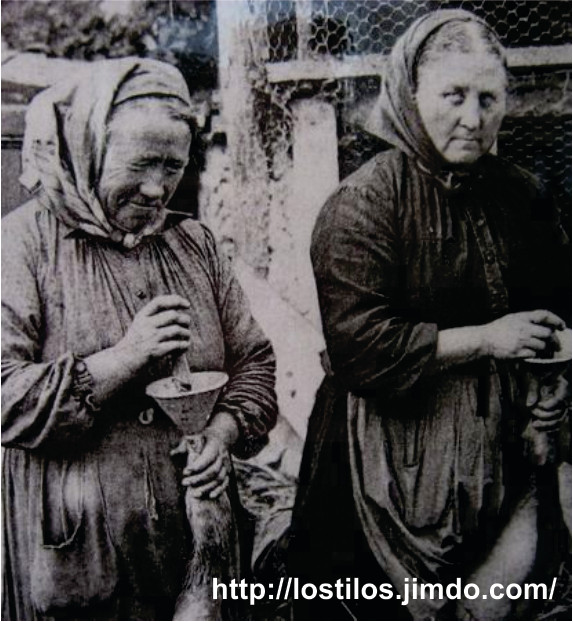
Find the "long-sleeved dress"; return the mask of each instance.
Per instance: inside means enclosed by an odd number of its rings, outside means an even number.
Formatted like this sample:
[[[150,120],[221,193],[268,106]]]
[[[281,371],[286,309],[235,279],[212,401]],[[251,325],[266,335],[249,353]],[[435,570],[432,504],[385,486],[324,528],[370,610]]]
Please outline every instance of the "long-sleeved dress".
[[[568,305],[567,254],[559,265],[564,240],[552,219],[552,207],[532,175],[493,156],[485,156],[469,175],[440,180],[396,148],[377,156],[342,183],[323,208],[313,233],[312,256],[327,347],[333,373],[324,380],[310,419],[294,513],[290,560],[292,574],[317,582],[355,576],[374,583],[389,581],[402,593],[405,577],[434,582],[457,576],[485,553],[529,481],[520,439],[527,416],[518,408],[515,365],[483,360],[440,372],[434,367],[438,330],[486,323],[509,312],[541,308],[562,312]],[[433,616],[443,602],[411,601],[410,612],[418,620]],[[388,604],[376,598],[372,603],[382,617]]]
[[[192,540],[185,514],[181,467],[169,454],[181,437],[173,424],[144,395],[147,381],[170,373],[169,366],[156,365],[147,376],[131,383],[98,411],[93,411],[74,387],[74,360],[115,345],[125,333],[137,311],[157,295],[178,294],[190,301],[192,343],[187,353],[190,370],[226,370],[230,377],[215,409],[231,413],[239,424],[240,438],[232,451],[242,457],[255,453],[266,441],[266,434],[276,420],[273,350],[252,318],[243,295],[226,262],[219,257],[211,234],[204,227],[181,214],[171,213],[164,231],[129,249],[68,227],[34,200],[3,219],[2,246],[2,411],[4,534],[4,619],[170,619],[181,586]]]

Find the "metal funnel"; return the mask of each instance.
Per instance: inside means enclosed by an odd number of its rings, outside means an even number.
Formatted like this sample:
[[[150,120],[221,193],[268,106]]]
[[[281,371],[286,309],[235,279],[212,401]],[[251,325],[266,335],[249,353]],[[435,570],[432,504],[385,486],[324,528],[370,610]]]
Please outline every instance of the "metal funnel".
[[[146,392],[171,419],[185,435],[190,435],[202,432],[213,410],[221,389],[229,381],[226,373],[218,371],[208,371],[203,372],[190,373],[184,384],[177,376],[171,376],[155,381],[147,386]],[[185,390],[190,383],[190,390]]]

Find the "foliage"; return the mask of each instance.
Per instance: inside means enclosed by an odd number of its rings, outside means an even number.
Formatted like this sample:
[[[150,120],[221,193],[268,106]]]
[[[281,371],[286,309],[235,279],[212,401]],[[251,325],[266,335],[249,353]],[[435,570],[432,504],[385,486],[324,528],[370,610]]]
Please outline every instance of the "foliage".
[[[211,0],[192,1],[188,0],[149,0],[129,3],[129,11],[109,14],[104,11],[101,0],[44,0],[3,0],[2,5],[2,36],[7,45],[13,50],[41,52],[48,56],[73,59],[92,60],[133,55],[154,57],[176,64],[187,77],[192,78],[191,85],[200,88],[214,88],[216,84],[217,50],[215,2]]]

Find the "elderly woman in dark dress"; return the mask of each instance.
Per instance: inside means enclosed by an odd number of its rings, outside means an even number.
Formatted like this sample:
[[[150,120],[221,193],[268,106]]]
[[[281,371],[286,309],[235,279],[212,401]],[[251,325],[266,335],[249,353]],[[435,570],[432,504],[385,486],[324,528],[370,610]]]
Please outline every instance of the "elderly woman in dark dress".
[[[166,209],[188,163],[192,132],[190,96],[182,76],[171,66],[151,60],[125,59],[94,63],[88,75],[48,89],[31,105],[25,142],[29,152],[25,179],[37,183],[38,196],[3,219],[2,239],[2,378],[4,562],[3,620],[48,619],[164,620],[172,618],[194,541],[185,512],[185,487],[197,499],[215,499],[227,494],[230,475],[229,451],[245,458],[261,449],[276,418],[273,350],[250,315],[248,305],[226,261],[218,254],[211,232],[185,214]],[[204,449],[185,469],[169,454],[182,438],[175,425],[144,396],[149,381],[170,375],[175,357],[185,353],[190,370],[224,370],[230,376],[206,428]]]
[[[296,601],[297,618],[353,619],[450,619],[508,615],[507,602],[476,600],[460,601],[457,614],[438,593],[416,600],[407,593],[405,580],[444,584],[459,578],[488,590],[491,583],[521,582],[534,567],[536,547],[552,562],[558,555],[538,531],[534,460],[528,460],[522,433],[531,419],[535,427],[558,428],[566,410],[567,383],[561,377],[543,399],[527,410],[519,398],[520,360],[542,355],[566,325],[559,315],[570,303],[559,268],[568,265],[564,235],[553,219],[552,206],[535,177],[490,153],[505,113],[506,91],[505,53],[490,27],[467,11],[436,11],[416,21],[396,43],[386,66],[378,109],[382,137],[395,148],[378,155],[342,183],[323,208],[313,234],[312,257],[332,374],[322,384],[309,424],[292,527],[289,567],[293,575],[317,583],[349,577],[391,586],[399,599],[356,598],[352,590],[342,593],[343,601]],[[497,607],[493,614],[484,612],[490,602]]]

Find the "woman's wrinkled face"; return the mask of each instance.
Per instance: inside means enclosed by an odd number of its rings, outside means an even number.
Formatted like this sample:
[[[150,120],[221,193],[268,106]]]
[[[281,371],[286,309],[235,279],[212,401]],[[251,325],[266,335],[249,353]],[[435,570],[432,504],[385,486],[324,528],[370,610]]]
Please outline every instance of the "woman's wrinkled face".
[[[501,60],[493,54],[484,51],[468,53],[445,53],[423,65],[419,71],[416,97],[420,116],[427,132],[438,152],[450,164],[471,164],[488,151],[494,143],[505,113],[506,103],[506,74]]]
[[[192,133],[186,122],[172,118],[160,100],[147,102],[142,106],[122,105],[115,111],[108,128],[108,137],[102,172],[98,188],[98,194],[109,222],[122,231],[136,233],[157,219],[171,198],[181,179],[188,161]]]

